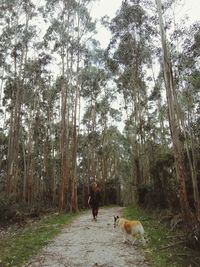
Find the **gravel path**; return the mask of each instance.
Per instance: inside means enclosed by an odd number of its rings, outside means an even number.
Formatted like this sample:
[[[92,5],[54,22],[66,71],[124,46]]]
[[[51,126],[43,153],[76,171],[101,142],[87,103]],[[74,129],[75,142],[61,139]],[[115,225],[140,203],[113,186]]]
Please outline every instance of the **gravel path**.
[[[148,266],[144,258],[135,247],[130,244],[126,244],[122,243],[123,238],[119,229],[113,227],[113,215],[119,215],[123,208],[115,207],[105,209],[100,209],[97,222],[92,221],[91,213],[87,212],[75,219],[73,223],[65,227],[59,235],[34,258],[24,266],[39,267],[96,267],[146,267]]]

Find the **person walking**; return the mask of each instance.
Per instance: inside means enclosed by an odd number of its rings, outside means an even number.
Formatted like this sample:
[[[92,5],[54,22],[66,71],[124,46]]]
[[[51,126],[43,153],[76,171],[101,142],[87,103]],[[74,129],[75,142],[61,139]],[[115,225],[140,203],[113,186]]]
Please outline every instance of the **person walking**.
[[[97,221],[98,212],[99,208],[100,200],[100,189],[97,184],[95,180],[92,184],[90,191],[89,197],[88,200],[88,204],[91,208],[92,210],[93,220],[96,221]]]

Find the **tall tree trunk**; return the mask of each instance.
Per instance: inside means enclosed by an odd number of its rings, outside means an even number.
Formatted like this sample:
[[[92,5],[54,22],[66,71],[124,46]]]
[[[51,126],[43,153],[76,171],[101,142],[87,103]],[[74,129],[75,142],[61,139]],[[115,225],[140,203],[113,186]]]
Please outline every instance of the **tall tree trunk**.
[[[92,139],[91,156],[91,171],[92,177],[95,177],[96,175],[96,150],[95,141],[95,137],[94,133],[96,132],[96,102],[93,103],[95,104],[92,103],[91,119],[92,121]]]
[[[72,190],[71,197],[71,208],[73,212],[77,212],[78,211],[77,194],[77,162],[76,164],[77,158],[77,125],[76,121],[77,117],[77,91],[76,93],[75,99],[74,116],[73,134],[73,141],[72,158],[72,173],[71,190]]]
[[[77,190],[77,144],[78,140],[77,133],[77,127],[80,125],[77,125],[78,102],[79,100],[80,91],[79,82],[79,78],[80,58],[80,52],[78,48],[77,56],[77,60],[76,77],[75,97],[74,104],[74,113],[73,126],[73,130],[72,159],[72,186],[71,191],[72,189],[71,202],[71,207],[73,212],[77,212],[78,210]],[[77,39],[78,47],[79,49],[80,41],[80,11],[78,8],[77,21],[77,27],[78,31],[77,34]],[[80,9],[80,0],[78,3]]]
[[[194,202],[196,213],[196,217],[199,222],[200,222],[200,197],[198,185],[197,174],[197,170],[196,165],[197,167],[197,162],[194,145],[194,138],[193,133],[189,126],[190,136],[190,141],[187,137],[186,133],[186,129],[185,124],[183,118],[181,118],[181,123],[183,128],[185,140],[186,140],[186,148],[189,165],[192,181],[193,190]],[[188,110],[188,125],[191,120],[191,117]],[[189,149],[189,140],[190,142],[190,148]],[[190,149],[191,148],[191,152],[190,154]]]
[[[24,97],[24,88],[23,90],[24,83],[24,79],[23,66],[25,66],[27,60],[28,46],[27,42],[22,43],[21,56],[19,65],[17,67],[17,58],[19,57],[17,53],[17,46],[18,40],[17,31],[19,15],[17,14],[16,18],[15,33],[14,49],[13,54],[15,79],[15,83],[14,85],[16,93],[14,91],[12,99],[12,104],[13,108],[11,112],[11,123],[9,136],[8,155],[8,162],[7,185],[7,193],[13,193],[17,198],[17,191],[20,199],[22,195],[18,188],[18,183],[20,178],[18,175],[19,171],[19,154],[20,136],[21,130],[22,112],[22,105]],[[26,21],[25,26],[24,33],[27,34],[29,25],[30,17],[30,6],[28,2],[27,4]],[[16,5],[16,9],[20,8]],[[20,5],[20,3],[17,4]]]
[[[61,155],[61,175],[60,194],[59,206],[60,210],[61,210],[65,209],[66,205],[66,195],[68,187],[68,174],[69,168],[68,164],[67,149],[68,146],[67,141],[67,127],[66,123],[67,117],[66,119],[67,105],[67,98],[66,89],[63,83],[62,85],[62,104],[61,111],[62,109],[61,116],[61,141],[60,145]]]
[[[169,121],[174,152],[175,162],[177,175],[178,185],[179,186],[178,191],[178,195],[184,222],[186,226],[191,225],[191,213],[187,197],[185,182],[185,170],[184,166],[183,147],[179,138],[180,136],[180,129],[178,124],[176,111],[174,97],[174,83],[171,63],[169,53],[167,46],[165,33],[163,20],[162,15],[161,0],[156,0],[156,3],[158,11],[160,29],[161,37],[162,48],[163,58],[164,76],[166,91],[168,106],[169,117]]]

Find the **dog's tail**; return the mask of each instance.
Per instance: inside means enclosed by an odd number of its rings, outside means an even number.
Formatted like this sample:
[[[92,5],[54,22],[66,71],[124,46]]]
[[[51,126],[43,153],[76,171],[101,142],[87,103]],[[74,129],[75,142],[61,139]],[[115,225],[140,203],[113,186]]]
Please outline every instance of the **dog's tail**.
[[[144,237],[145,234],[144,229],[141,223],[138,225],[138,232],[142,241],[143,244],[146,244],[146,239]]]
[[[134,228],[133,229],[133,234],[134,232],[137,236],[137,234],[142,235],[144,235],[144,229],[142,224],[138,221],[136,221],[136,224]]]
[[[142,235],[144,236],[144,229],[141,223],[138,225],[138,232]]]

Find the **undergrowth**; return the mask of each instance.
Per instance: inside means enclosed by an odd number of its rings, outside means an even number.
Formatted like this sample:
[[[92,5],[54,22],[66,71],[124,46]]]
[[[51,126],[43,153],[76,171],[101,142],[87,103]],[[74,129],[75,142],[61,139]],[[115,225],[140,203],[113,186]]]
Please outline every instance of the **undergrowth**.
[[[130,206],[125,208],[123,212],[123,216],[127,218],[132,220],[136,219],[141,221],[144,227],[146,236],[148,240],[147,244],[143,247],[141,249],[150,266],[153,267],[193,267],[200,266],[200,260],[199,251],[192,250],[186,247],[185,246],[183,240],[183,233],[180,232],[182,231],[172,230],[167,226],[160,222],[158,214],[154,214],[143,210],[137,207]]]
[[[74,214],[69,213],[67,214],[57,214],[49,215],[47,218],[43,219],[39,222],[34,223],[25,228],[18,232],[15,236],[8,238],[0,239],[0,267],[11,266],[20,267],[32,256],[34,255],[43,247],[54,237],[60,232],[64,225],[68,224],[72,221],[75,216]]]

